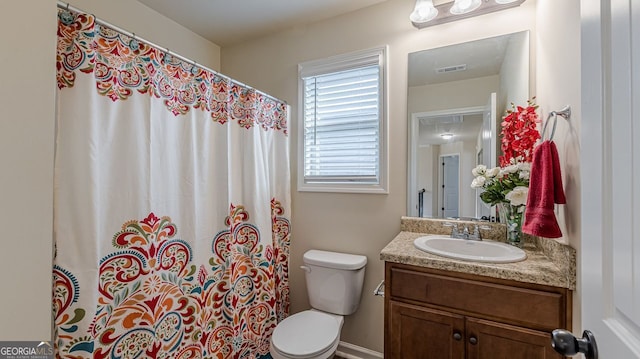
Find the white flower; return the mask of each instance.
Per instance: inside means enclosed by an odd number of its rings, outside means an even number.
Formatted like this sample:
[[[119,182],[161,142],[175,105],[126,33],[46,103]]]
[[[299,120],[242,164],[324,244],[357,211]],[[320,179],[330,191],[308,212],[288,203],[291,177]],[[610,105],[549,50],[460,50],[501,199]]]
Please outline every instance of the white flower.
[[[521,162],[517,164],[518,169],[522,171],[525,171],[530,172],[531,166],[532,165],[528,162]]]
[[[520,171],[519,174],[519,178],[524,180],[528,180],[530,177],[530,172],[528,171]]]
[[[500,168],[499,167],[495,167],[486,171],[486,177],[489,178],[493,178],[497,176],[500,172]]]
[[[501,170],[508,174],[510,173],[514,173],[518,171],[518,169],[519,169],[517,164],[512,164],[514,165],[509,165]]]
[[[528,187],[520,186],[516,186],[514,189],[505,195],[505,199],[509,200],[510,204],[516,206],[521,205],[525,205],[527,201],[528,192],[529,188]]]
[[[479,165],[472,170],[472,174],[477,177],[477,176],[481,176],[485,174],[487,169],[487,167],[486,166],[481,164],[482,165]]]
[[[479,176],[475,177],[471,184],[471,187],[474,188],[482,188],[484,185],[486,181],[486,178],[482,176]]]

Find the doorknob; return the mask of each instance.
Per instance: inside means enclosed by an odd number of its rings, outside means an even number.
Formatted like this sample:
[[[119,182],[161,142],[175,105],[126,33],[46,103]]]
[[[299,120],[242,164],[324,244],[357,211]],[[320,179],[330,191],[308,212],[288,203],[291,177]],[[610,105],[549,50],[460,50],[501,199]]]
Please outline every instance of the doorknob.
[[[563,355],[574,355],[578,353],[584,353],[586,359],[598,359],[598,352],[595,337],[589,330],[585,330],[581,339],[576,338],[571,332],[561,329],[557,329],[552,332],[552,347],[559,353]]]

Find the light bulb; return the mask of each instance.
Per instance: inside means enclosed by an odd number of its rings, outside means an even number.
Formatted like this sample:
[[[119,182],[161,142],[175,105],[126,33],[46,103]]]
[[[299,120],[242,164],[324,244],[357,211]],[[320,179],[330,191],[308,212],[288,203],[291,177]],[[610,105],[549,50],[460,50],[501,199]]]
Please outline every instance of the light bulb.
[[[444,140],[448,140],[454,137],[454,134],[452,133],[444,133],[440,135]]]
[[[410,15],[410,20],[414,23],[422,23],[427,22],[435,18],[438,14],[438,10],[434,6],[432,0],[417,0],[414,10]]]
[[[451,14],[457,15],[464,14],[472,11],[478,8],[481,4],[482,0],[456,0],[450,10]]]

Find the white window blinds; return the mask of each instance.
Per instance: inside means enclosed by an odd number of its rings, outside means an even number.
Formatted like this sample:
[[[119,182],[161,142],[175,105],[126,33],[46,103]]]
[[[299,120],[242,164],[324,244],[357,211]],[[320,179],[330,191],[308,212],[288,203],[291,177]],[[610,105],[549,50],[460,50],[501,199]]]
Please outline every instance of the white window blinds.
[[[380,184],[383,142],[383,83],[382,50],[350,58],[343,57],[338,61],[332,63],[329,59],[322,63],[315,62],[315,66],[301,65],[301,70],[303,133],[303,173],[304,183]]]

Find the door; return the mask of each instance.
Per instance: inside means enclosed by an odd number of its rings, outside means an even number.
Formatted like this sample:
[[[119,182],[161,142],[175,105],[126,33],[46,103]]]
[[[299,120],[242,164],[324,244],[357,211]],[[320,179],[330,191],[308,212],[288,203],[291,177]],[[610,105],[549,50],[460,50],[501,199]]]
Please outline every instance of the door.
[[[482,138],[482,145],[483,155],[482,164],[485,164],[488,168],[497,167],[498,140],[498,124],[496,119],[497,117],[497,94],[495,93],[491,93],[484,111]]]
[[[640,37],[636,36],[640,31],[640,2],[633,0],[617,0],[605,1],[581,0],[582,74],[581,165],[582,192],[581,246],[582,320],[583,327],[592,331],[597,340],[600,358],[640,358],[640,220],[640,130]]]
[[[444,218],[453,217],[459,217],[459,155],[448,155],[441,157],[442,169],[442,199],[443,207],[442,209]]]
[[[390,300],[390,345],[385,347],[385,351],[392,351],[386,353],[385,358],[392,359],[463,359],[465,355],[464,350],[464,318],[458,315],[441,311],[414,306],[397,302]]]
[[[514,326],[480,319],[468,318],[466,324],[466,335],[467,359],[511,359],[515,357],[525,359],[560,359],[564,357],[554,351],[549,340],[549,333]]]

